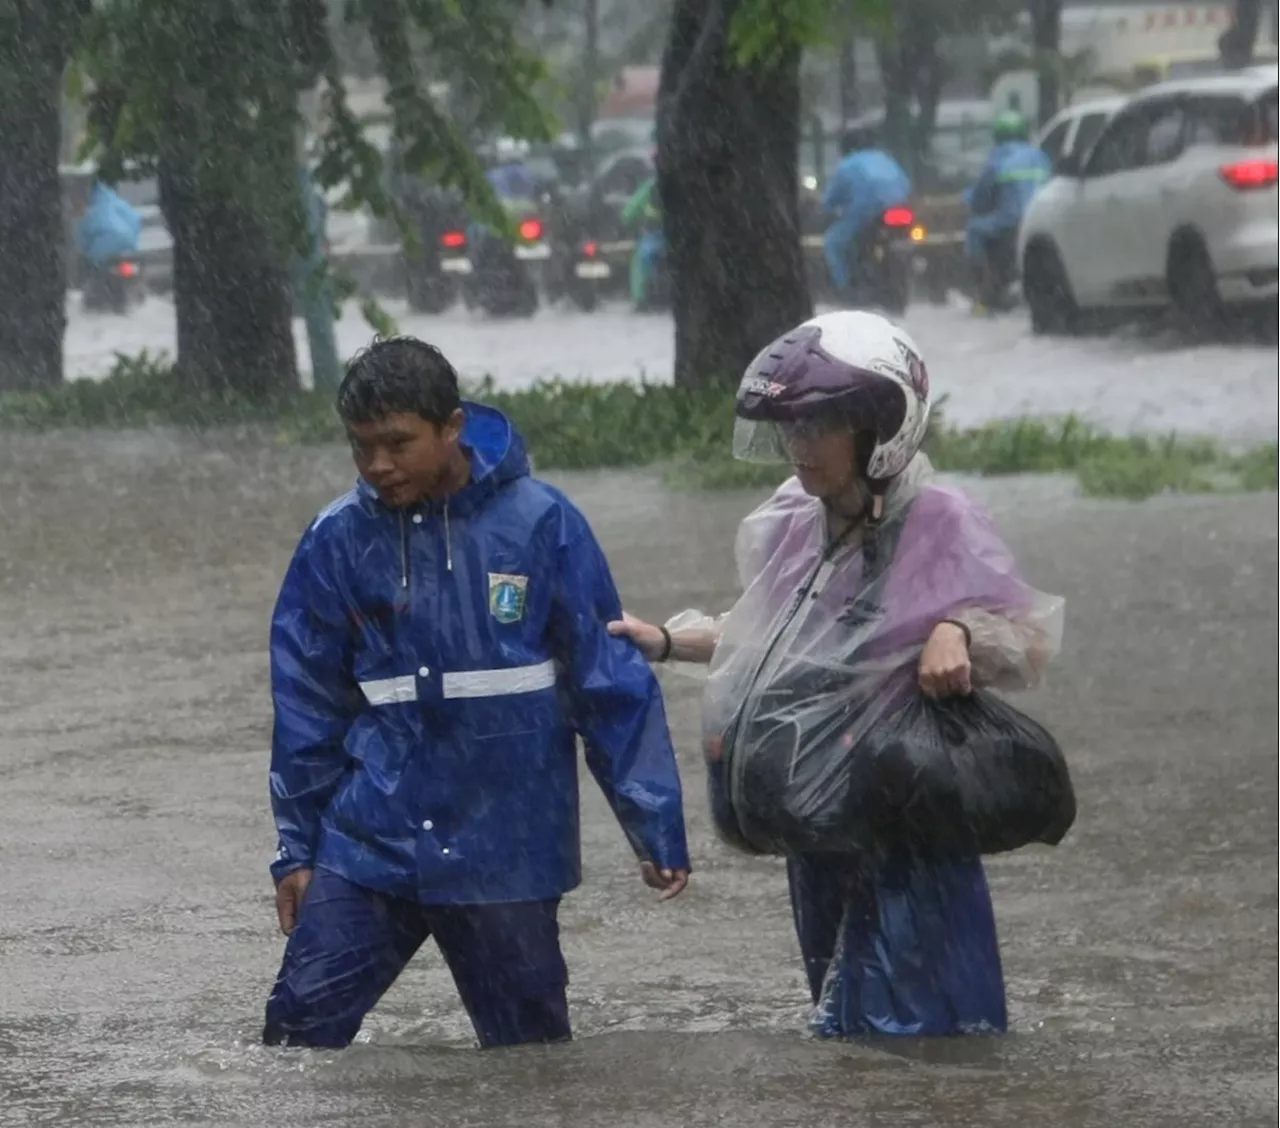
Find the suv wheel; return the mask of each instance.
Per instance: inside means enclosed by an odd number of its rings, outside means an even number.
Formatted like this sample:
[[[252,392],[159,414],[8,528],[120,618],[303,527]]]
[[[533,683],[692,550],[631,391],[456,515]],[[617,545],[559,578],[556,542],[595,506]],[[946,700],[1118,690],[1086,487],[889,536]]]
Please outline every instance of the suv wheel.
[[[1023,294],[1030,311],[1032,330],[1036,335],[1073,333],[1078,326],[1079,311],[1057,251],[1051,244],[1035,243],[1028,248],[1024,255],[1022,284]]]
[[[1181,318],[1196,332],[1201,334],[1211,331],[1222,324],[1224,313],[1211,260],[1202,239],[1195,233],[1182,233],[1175,237],[1170,247],[1167,270],[1167,283],[1170,296]]]

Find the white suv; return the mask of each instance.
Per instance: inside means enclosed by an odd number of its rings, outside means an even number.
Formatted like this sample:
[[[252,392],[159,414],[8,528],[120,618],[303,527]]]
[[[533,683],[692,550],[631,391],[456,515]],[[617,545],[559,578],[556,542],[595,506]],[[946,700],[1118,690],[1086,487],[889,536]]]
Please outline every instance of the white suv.
[[[1141,91],[1116,111],[1087,154],[1072,153],[1027,208],[1018,237],[1023,289],[1035,332],[1071,331],[1082,309],[1161,306],[1172,301],[1197,324],[1215,320],[1226,306],[1257,308],[1274,325],[1278,296],[1277,205],[1277,67],[1158,84]]]

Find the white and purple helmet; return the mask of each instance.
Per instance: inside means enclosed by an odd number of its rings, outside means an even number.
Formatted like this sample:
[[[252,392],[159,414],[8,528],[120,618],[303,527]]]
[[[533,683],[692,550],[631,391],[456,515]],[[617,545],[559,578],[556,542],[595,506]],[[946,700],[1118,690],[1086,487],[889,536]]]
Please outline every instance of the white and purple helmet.
[[[911,336],[884,317],[864,311],[841,311],[815,316],[762,349],[744,375],[737,394],[734,454],[749,461],[788,461],[783,432],[786,425],[819,418],[846,420],[855,431],[874,432],[875,442],[866,458],[864,474],[870,483],[886,483],[901,473],[919,450],[925,436],[930,408],[929,379],[923,359]]]

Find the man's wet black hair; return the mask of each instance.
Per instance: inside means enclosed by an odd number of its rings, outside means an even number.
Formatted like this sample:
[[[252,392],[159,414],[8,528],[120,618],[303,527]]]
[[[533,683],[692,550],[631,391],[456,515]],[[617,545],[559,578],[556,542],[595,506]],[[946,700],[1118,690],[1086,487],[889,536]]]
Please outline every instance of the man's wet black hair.
[[[457,372],[439,349],[414,337],[377,338],[371,345],[355,354],[347,364],[344,378],[337,393],[337,410],[344,423],[364,423],[376,421],[392,414],[415,414],[437,425],[445,424],[462,405]]]

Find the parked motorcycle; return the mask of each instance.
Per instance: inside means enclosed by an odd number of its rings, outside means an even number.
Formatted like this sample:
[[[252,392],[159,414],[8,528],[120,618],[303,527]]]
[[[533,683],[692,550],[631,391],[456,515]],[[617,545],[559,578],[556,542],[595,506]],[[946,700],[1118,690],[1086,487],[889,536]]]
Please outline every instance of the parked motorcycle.
[[[140,261],[136,258],[128,257],[111,260],[101,265],[82,262],[82,306],[87,311],[104,311],[122,315],[127,314],[133,306],[141,304],[145,297],[145,288]]]
[[[914,211],[905,205],[887,208],[878,220],[868,224],[859,237],[857,260],[852,266],[851,274],[854,279],[852,301],[854,305],[878,307],[893,315],[900,315],[905,312],[910,300],[913,247],[913,229],[916,225]]]
[[[444,269],[443,258],[451,248],[446,236],[464,229],[466,221],[465,210],[456,194],[414,183],[402,188],[402,206],[410,220],[416,227],[420,245],[412,252],[406,247],[403,259],[405,292],[408,305],[416,312],[436,314],[443,312],[457,301],[459,286],[457,274]]]
[[[463,300],[469,310],[478,308],[494,316],[532,316],[539,307],[539,269],[552,253],[544,237],[543,222],[538,218],[527,214],[519,222],[516,242],[510,243],[499,233],[479,226],[473,227],[469,235],[463,232],[467,268],[460,267],[461,255],[454,257],[452,266],[445,268],[460,274]],[[460,233],[447,231],[445,238],[455,237]]]
[[[571,241],[564,245],[553,247],[552,258],[548,261],[545,279],[548,300],[566,299],[583,312],[590,312],[596,309],[613,287],[613,267],[602,254],[599,241],[591,239]]]

